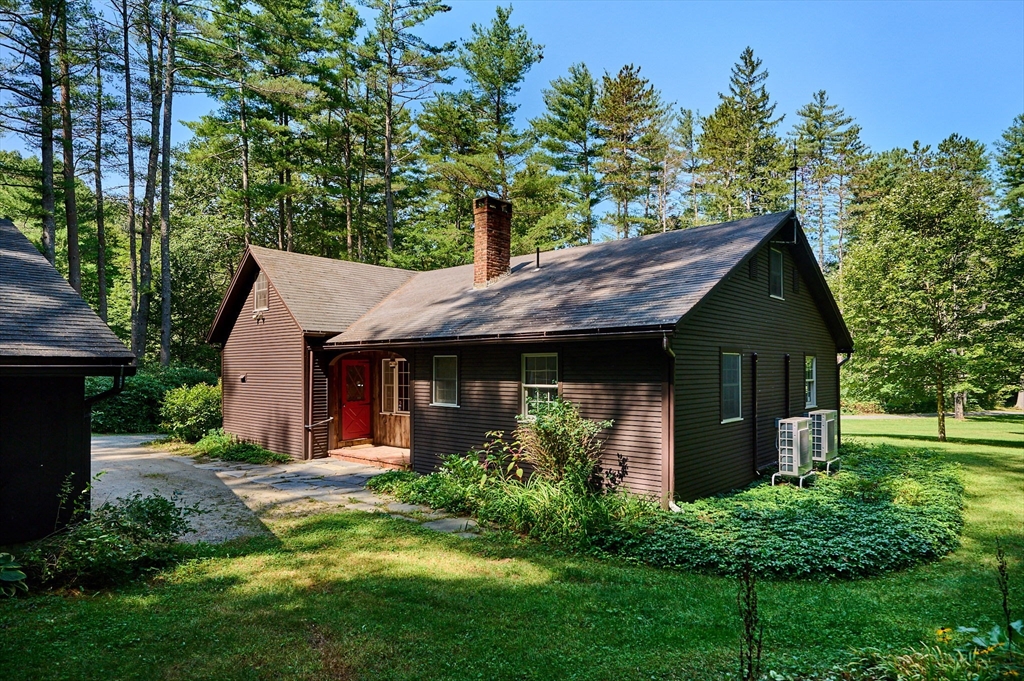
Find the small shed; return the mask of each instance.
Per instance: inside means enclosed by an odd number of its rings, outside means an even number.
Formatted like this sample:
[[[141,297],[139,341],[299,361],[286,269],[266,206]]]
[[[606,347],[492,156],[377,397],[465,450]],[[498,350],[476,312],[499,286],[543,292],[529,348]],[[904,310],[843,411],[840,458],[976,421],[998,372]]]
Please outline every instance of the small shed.
[[[60,505],[61,486],[69,482],[73,497],[84,493],[90,478],[90,415],[92,402],[120,391],[125,377],[135,374],[135,357],[10,220],[0,220],[0,545],[33,540],[51,533],[70,516],[70,504]],[[86,375],[114,376],[113,389],[92,397],[85,394]]]

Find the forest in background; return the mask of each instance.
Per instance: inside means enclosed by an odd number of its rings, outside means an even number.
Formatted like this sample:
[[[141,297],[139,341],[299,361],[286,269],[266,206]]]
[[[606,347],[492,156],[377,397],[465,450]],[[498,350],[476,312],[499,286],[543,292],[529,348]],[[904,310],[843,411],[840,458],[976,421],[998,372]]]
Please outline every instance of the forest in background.
[[[432,44],[420,37],[424,23],[449,8],[436,0],[297,0],[246,2],[235,0],[0,0],[0,131],[30,144],[37,156],[0,150],[0,214],[13,219],[144,362],[218,367],[217,353],[204,336],[246,244],[419,270],[464,264],[472,260],[472,198],[486,193],[513,201],[513,251],[523,253],[691,227],[787,209],[794,204],[856,340],[856,358],[843,369],[848,403],[892,410],[998,405],[1024,386],[1024,114],[1011,121],[993,148],[954,133],[934,146],[874,151],[866,147],[855,119],[821,89],[790,117],[777,111],[768,89],[768,71],[749,47],[740,54],[712,112],[702,113],[666,99],[636,64],[598,75],[579,62],[544,88],[545,112],[530,121],[517,115],[517,96],[525,76],[544,54],[507,6],[451,43]],[[175,96],[200,91],[217,102],[213,111],[188,124],[193,136],[172,146]]]

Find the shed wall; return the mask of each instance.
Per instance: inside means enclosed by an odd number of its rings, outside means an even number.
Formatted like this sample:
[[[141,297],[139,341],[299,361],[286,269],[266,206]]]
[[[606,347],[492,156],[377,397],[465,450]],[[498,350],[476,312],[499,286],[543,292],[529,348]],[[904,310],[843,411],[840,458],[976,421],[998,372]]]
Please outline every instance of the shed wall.
[[[616,453],[628,458],[626,484],[636,492],[662,494],[663,439],[663,388],[669,377],[667,360],[658,341],[595,341],[591,342],[508,345],[486,345],[420,349],[415,352],[412,371],[413,415],[413,469],[426,474],[435,468],[444,454],[462,453],[482,445],[489,431],[499,430],[509,433],[516,428],[516,415],[521,413],[521,365],[523,353],[557,352],[559,356],[560,389],[563,397],[579,404],[582,415],[590,419],[612,419],[615,425],[604,433],[604,468],[617,468]],[[455,354],[459,357],[459,407],[447,407],[430,405],[433,355]]]
[[[271,281],[269,288],[269,307],[261,320],[253,318],[254,305],[251,281],[248,294],[222,351],[222,379],[224,430],[241,438],[257,442],[269,450],[297,457],[303,457],[305,415],[303,391],[306,355],[303,334],[284,305]]]
[[[64,480],[69,479],[75,495],[85,489],[91,476],[89,413],[84,404],[84,378],[80,376],[64,377],[28,377],[0,376],[0,545],[37,539],[54,531],[60,505],[58,500]],[[71,504],[67,504],[61,520],[67,521]]]
[[[755,439],[753,377],[753,354],[757,353],[757,379],[756,460],[759,467],[775,462],[775,419],[806,414],[804,387],[804,356],[810,354],[817,356],[817,409],[839,409],[836,363],[836,344],[793,261],[788,247],[784,247],[784,301],[769,297],[768,246],[755,255],[757,276],[752,280],[747,266],[734,273],[692,315],[681,322],[674,337],[675,364],[675,497],[685,501],[742,486],[755,479],[754,446]],[[742,421],[721,424],[720,352],[739,349],[742,353]],[[785,356],[790,354],[789,409],[786,413]],[[794,290],[794,276],[800,284]]]

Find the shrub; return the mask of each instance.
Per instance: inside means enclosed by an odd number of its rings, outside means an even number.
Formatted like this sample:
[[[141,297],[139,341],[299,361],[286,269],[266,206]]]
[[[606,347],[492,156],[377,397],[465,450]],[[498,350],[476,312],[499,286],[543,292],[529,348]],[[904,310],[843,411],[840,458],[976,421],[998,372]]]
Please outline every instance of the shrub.
[[[239,439],[231,434],[226,433],[221,429],[212,429],[190,449],[194,455],[202,455],[221,460],[260,464],[284,463],[292,460],[290,456],[269,451],[257,444]]]
[[[98,433],[136,433],[153,432],[159,429],[161,403],[166,392],[171,389],[200,383],[217,384],[217,375],[209,371],[178,365],[168,367],[148,366],[140,368],[137,374],[126,379],[124,390],[117,395],[98,402],[92,408],[92,430]],[[112,379],[104,377],[86,377],[86,392],[89,396],[111,388]]]
[[[532,465],[537,474],[550,481],[559,482],[563,481],[580,490],[593,485],[599,469],[602,443],[597,437],[600,432],[612,426],[613,421],[595,421],[582,417],[577,406],[569,401],[557,398],[549,402],[537,402],[531,405],[533,415],[529,417],[520,417],[515,439],[526,462]]]
[[[171,435],[185,442],[197,442],[210,430],[219,427],[222,419],[221,408],[221,389],[219,385],[210,385],[203,382],[192,386],[183,386],[167,391],[162,401],[161,414],[163,419],[162,428]]]
[[[102,587],[120,584],[166,566],[176,559],[172,547],[179,537],[192,529],[188,517],[201,513],[198,507],[182,507],[176,501],[156,494],[146,496],[136,493],[126,498],[119,498],[113,503],[106,503],[90,513],[81,506],[75,510],[72,522],[60,531],[29,546],[23,561],[29,580],[47,586]]]

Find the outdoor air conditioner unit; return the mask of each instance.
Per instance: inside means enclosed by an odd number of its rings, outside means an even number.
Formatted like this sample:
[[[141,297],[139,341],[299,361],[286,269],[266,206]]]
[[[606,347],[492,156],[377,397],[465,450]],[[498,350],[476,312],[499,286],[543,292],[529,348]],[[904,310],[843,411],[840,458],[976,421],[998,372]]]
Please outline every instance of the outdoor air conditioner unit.
[[[812,463],[810,447],[810,435],[811,419],[804,417],[780,419],[778,427],[777,442],[779,457],[779,467],[778,474],[794,477],[804,477],[812,471]]]
[[[838,456],[837,439],[837,424],[838,414],[836,410],[816,410],[808,413],[811,420],[811,449],[813,461],[830,462]]]

